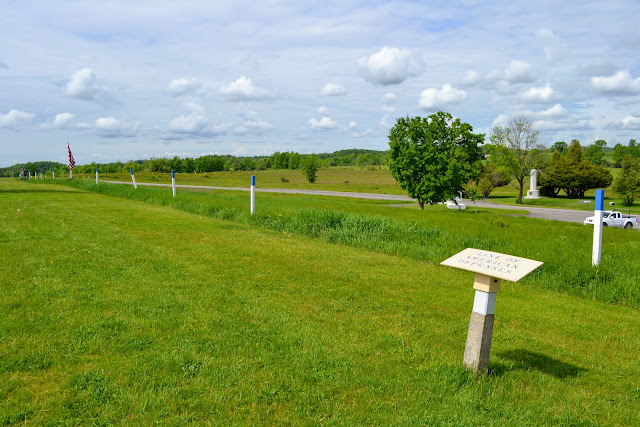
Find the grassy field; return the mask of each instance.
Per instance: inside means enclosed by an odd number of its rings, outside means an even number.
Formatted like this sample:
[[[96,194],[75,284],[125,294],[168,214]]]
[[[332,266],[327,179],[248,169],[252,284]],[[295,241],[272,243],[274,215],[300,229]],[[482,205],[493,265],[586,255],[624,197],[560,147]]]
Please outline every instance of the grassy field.
[[[363,168],[347,167],[333,167],[320,169],[316,183],[312,184],[308,183],[300,170],[278,170],[223,172],[213,172],[194,174],[183,173],[175,175],[177,184],[231,187],[249,187],[251,175],[256,175],[257,186],[264,188],[280,188],[324,190],[406,195],[386,168],[380,167]],[[524,200],[524,206],[558,208],[576,210],[592,210],[595,197],[595,190],[589,190],[583,199],[569,199],[563,196],[556,198],[544,198],[537,200]],[[517,187],[512,184],[497,188],[492,192],[488,200],[497,203],[515,205],[518,194]],[[136,173],[136,182],[147,183],[171,183],[171,173]],[[615,208],[634,214],[640,214],[640,203],[630,208],[622,206],[621,200],[608,188],[605,193],[606,203],[615,202]],[[127,172],[117,174],[101,174],[99,179],[131,182],[131,177]],[[76,174],[75,177],[80,179],[95,180],[95,174],[81,175]],[[525,197],[529,186],[528,180],[525,184]],[[619,169],[611,169],[615,177]]]
[[[453,213],[435,207],[424,212],[359,201],[344,201],[300,196],[260,195],[257,218],[249,219],[247,194],[181,194],[173,206],[160,190],[101,185],[101,190],[0,180],[1,317],[0,322],[0,419],[5,424],[264,424],[459,424],[468,425],[597,424],[636,425],[640,423],[639,310],[637,300],[623,298],[620,305],[603,302],[607,296],[570,286],[591,286],[598,272],[587,267],[590,255],[579,255],[590,233],[582,226],[499,216],[492,211]],[[438,266],[438,262],[468,243],[545,261],[540,272],[518,284],[504,284],[499,294],[489,375],[475,377],[460,368],[473,297],[472,274]],[[619,270],[636,271],[619,256],[640,245],[622,230],[606,230],[603,269],[612,281]],[[546,288],[545,276],[558,279],[560,261],[551,258],[566,251],[571,274],[584,269],[583,283],[573,277],[560,292]],[[637,273],[626,292],[637,294]],[[370,249],[366,240],[377,240]]]

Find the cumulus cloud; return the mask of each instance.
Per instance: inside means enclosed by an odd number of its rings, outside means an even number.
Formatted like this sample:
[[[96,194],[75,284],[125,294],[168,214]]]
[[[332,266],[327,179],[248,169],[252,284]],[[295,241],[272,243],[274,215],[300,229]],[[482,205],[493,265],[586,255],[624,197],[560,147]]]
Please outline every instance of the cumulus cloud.
[[[32,120],[35,116],[35,114],[13,109],[9,113],[5,114],[0,114],[0,127],[14,130],[18,130],[23,124]]]
[[[183,116],[185,115],[174,118],[169,124],[169,131],[177,133],[199,133],[206,129],[209,124],[207,117],[197,115],[193,115]]]
[[[535,77],[533,74],[533,70],[530,64],[525,61],[521,61],[513,60],[505,71],[504,75],[507,81],[511,83],[525,83],[535,81]]]
[[[112,117],[107,117],[103,118],[96,119],[95,126],[96,130],[104,137],[131,137],[136,135],[139,124],[137,123],[126,123]]]
[[[546,41],[554,40],[556,37],[551,29],[545,28],[544,27],[539,29],[535,32],[536,37],[541,40]]]
[[[217,124],[210,124],[208,119],[206,117],[199,115],[193,115],[183,116],[185,115],[174,118],[170,123],[168,127],[170,132],[180,134],[187,134],[197,136],[212,136],[221,135],[227,133],[233,124],[228,122]]]
[[[541,87],[533,87],[528,90],[520,95],[520,97],[523,101],[531,103],[542,103],[540,104],[555,102],[559,100],[559,94],[552,88],[550,84],[545,85],[547,86]]]
[[[357,122],[354,121],[350,121],[348,127],[349,129],[353,129],[357,127]]]
[[[397,84],[401,83],[408,78],[418,74],[422,71],[422,66],[418,60],[414,58],[409,49],[402,49],[385,47],[379,51],[369,56],[359,58],[357,62],[357,68],[360,75],[366,80],[374,84],[383,86]]]
[[[86,123],[75,123],[76,114],[65,112],[56,115],[53,124],[54,128],[58,129],[77,130],[81,130],[89,128],[89,125]]]
[[[640,117],[632,115],[628,115],[621,120],[608,123],[605,127],[606,129],[629,130],[640,130]]]
[[[176,96],[181,96],[185,95],[190,94],[198,90],[202,86],[199,82],[194,79],[190,79],[179,78],[171,81],[168,86],[167,90],[171,95]]]
[[[314,130],[322,131],[325,130],[331,130],[339,128],[339,124],[335,121],[329,117],[325,116],[319,120],[312,118],[308,121],[308,125]]]
[[[444,84],[440,90],[433,88],[425,89],[420,95],[419,108],[427,110],[432,110],[451,105],[460,103],[466,99],[467,93],[463,90],[454,89],[450,84]]]
[[[618,72],[612,76],[608,77],[599,76],[599,77],[591,77],[591,84],[594,90],[599,93],[604,95],[619,96],[628,96],[640,94],[640,78],[633,79],[628,70]]]
[[[233,131],[233,133],[240,134],[262,134],[273,129],[273,125],[265,121],[261,120],[247,120],[239,127]]]
[[[460,82],[462,85],[470,87],[477,85],[479,81],[479,74],[474,70],[469,70],[467,71],[466,71]]]
[[[376,135],[378,133],[377,132],[370,128],[360,133],[355,132],[351,134],[353,138],[359,138]]]
[[[328,116],[329,114],[329,110],[327,107],[323,106],[321,106],[315,111],[319,114],[323,116]]]
[[[397,101],[397,97],[394,93],[388,92],[389,93],[385,93],[382,98],[382,103],[386,105],[392,104],[396,102]]]
[[[347,93],[346,89],[341,85],[333,83],[329,83],[324,86],[324,87],[321,92],[322,95],[327,96],[339,96],[346,95]]]
[[[243,101],[261,101],[274,98],[274,94],[272,91],[254,86],[252,80],[244,76],[242,76],[235,81],[221,87],[220,90],[220,94],[228,101],[236,102]]]
[[[96,86],[96,77],[94,71],[90,68],[85,68],[74,74],[71,79],[66,85],[65,89],[65,93],[72,98],[91,100],[95,99],[98,93],[98,89]]]
[[[559,103],[547,109],[538,111],[524,110],[513,111],[509,113],[500,114],[493,122],[493,126],[505,126],[510,118],[519,117],[526,117],[532,120],[535,128],[541,131],[576,130],[586,130],[592,128],[587,117],[581,117],[569,114],[567,110]]]

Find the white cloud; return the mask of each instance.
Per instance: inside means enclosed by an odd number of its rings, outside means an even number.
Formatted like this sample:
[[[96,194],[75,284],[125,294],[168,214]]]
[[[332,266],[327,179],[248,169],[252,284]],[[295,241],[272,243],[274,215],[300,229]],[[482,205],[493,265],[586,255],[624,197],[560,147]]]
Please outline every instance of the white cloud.
[[[353,138],[359,138],[368,136],[372,136],[377,135],[377,132],[370,128],[360,133],[355,132],[351,134]]]
[[[341,85],[333,83],[329,83],[324,86],[324,87],[321,92],[322,95],[327,96],[339,96],[346,95],[347,93],[346,89]]]
[[[60,129],[75,130],[79,130],[88,129],[89,125],[86,123],[75,123],[76,114],[65,112],[56,115],[53,124],[54,128]]]
[[[556,38],[552,30],[547,28],[539,28],[535,33],[536,37],[539,39],[546,41],[552,40]]]
[[[455,89],[449,84],[444,84],[440,90],[433,88],[426,89],[420,94],[420,98],[418,106],[419,108],[427,110],[432,110],[451,105],[460,103],[466,99],[467,95],[466,91]]]
[[[640,78],[633,79],[628,70],[618,72],[612,76],[608,77],[604,77],[600,76],[591,78],[591,84],[595,91],[601,94],[615,96],[635,95],[640,94]]]
[[[504,75],[507,81],[511,83],[525,83],[535,81],[535,76],[533,75],[533,71],[531,65],[525,61],[521,61],[513,60],[505,71]]]
[[[493,126],[505,126],[510,118],[521,117],[525,117],[532,120],[534,128],[541,131],[578,130],[586,130],[592,128],[588,118],[571,115],[568,112],[562,105],[557,104],[549,108],[541,111],[522,110],[515,110],[511,112],[500,114],[493,122]]]
[[[329,114],[329,110],[327,107],[323,106],[321,106],[315,111],[322,116],[328,116]]]
[[[170,94],[174,96],[181,96],[189,94],[194,92],[198,90],[201,86],[199,82],[194,79],[190,79],[179,78],[171,81],[168,86],[167,89]]]
[[[357,122],[354,121],[350,121],[348,127],[349,129],[353,129],[357,127]]]
[[[74,74],[71,79],[66,85],[65,89],[65,93],[69,96],[73,98],[92,100],[96,98],[98,91],[95,83],[96,77],[94,71],[90,68],[85,68]]]
[[[234,123],[226,122],[212,125],[206,117],[199,115],[192,115],[184,116],[184,115],[175,118],[170,122],[168,128],[170,132],[178,134],[186,134],[203,137],[221,135],[227,133]]]
[[[136,135],[139,125],[138,123],[126,123],[112,117],[98,118],[95,123],[95,127],[103,137],[131,137]]]
[[[220,88],[220,93],[226,100],[235,102],[240,101],[260,101],[274,98],[274,94],[269,90],[254,86],[252,80],[242,75],[239,79]]]
[[[479,81],[479,74],[474,70],[470,70],[466,71],[463,77],[460,82],[462,85],[470,87],[477,85]]]
[[[190,115],[188,116],[180,116],[175,118],[170,122],[168,127],[171,132],[180,133],[199,133],[206,129],[209,124],[208,119],[205,117],[197,115]]]
[[[12,109],[9,113],[5,114],[0,114],[0,127],[6,128],[14,130],[18,130],[24,123],[32,120],[36,116],[32,113],[28,113],[23,111]]]
[[[312,118],[308,121],[308,125],[314,130],[331,130],[339,128],[339,124],[333,120],[329,117],[325,116],[318,120]]]
[[[383,104],[387,104],[386,105],[395,103],[397,101],[397,97],[394,93],[388,92],[383,95],[382,100]]]
[[[243,125],[233,131],[233,133],[238,134],[262,134],[273,129],[273,125],[265,121],[261,120],[254,121],[252,120],[248,120],[243,123]]]
[[[359,58],[357,62],[357,68],[360,75],[366,80],[377,85],[389,85],[401,83],[408,78],[418,74],[422,71],[422,65],[412,55],[409,49],[402,49],[385,47],[378,52],[366,57]]]
[[[527,91],[520,95],[520,97],[523,101],[531,103],[548,103],[555,102],[559,100],[559,94],[552,88],[550,84],[545,85],[547,86],[541,87],[532,87]]]
[[[612,129],[635,130],[640,130],[640,118],[633,115],[627,115],[625,118],[619,121],[614,121],[609,123],[604,127],[607,129]]]

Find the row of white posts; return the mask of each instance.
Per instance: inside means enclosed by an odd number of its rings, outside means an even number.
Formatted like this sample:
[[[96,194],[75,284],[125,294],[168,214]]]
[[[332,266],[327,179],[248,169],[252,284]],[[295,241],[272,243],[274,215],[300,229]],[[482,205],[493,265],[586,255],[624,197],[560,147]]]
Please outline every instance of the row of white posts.
[[[255,175],[251,176],[250,201],[250,209],[251,215],[255,215]],[[173,197],[176,198],[176,188],[175,171],[171,170],[172,180],[172,189]],[[137,189],[137,184],[134,173],[132,169],[130,169],[131,178],[135,189]],[[98,167],[96,167],[96,185],[99,182]]]

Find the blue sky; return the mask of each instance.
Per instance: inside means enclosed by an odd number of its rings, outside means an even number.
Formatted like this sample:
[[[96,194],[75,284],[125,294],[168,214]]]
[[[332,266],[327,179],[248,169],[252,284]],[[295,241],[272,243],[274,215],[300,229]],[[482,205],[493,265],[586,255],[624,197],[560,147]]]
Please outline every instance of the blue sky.
[[[46,160],[65,161],[68,140],[78,164],[156,157],[197,156],[204,154],[268,155],[276,151],[329,152],[345,148],[388,149],[387,134],[398,116],[426,116],[442,109],[471,124],[476,132],[490,134],[492,128],[515,116],[527,116],[535,122],[544,144],[577,138],[585,145],[604,138],[610,146],[640,138],[640,41],[638,1],[439,2],[383,1],[265,1],[261,2],[71,1],[4,1],[0,18],[0,141],[3,149],[0,166],[29,161]]]

